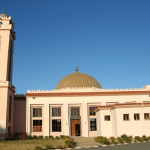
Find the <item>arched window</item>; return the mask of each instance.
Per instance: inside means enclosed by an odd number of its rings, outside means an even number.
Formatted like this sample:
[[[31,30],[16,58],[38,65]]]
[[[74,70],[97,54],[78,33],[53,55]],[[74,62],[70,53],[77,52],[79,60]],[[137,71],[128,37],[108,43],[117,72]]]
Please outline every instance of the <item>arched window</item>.
[[[9,107],[9,121],[11,121],[11,97],[10,95]]]

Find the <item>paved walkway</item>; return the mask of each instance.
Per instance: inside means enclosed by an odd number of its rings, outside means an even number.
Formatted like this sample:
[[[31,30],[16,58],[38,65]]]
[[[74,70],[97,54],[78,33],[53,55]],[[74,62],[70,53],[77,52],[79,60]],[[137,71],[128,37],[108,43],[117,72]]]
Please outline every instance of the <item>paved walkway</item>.
[[[150,150],[150,142],[146,142],[144,143],[143,141],[142,143],[138,143],[123,145],[117,145],[113,146],[101,147],[93,148],[93,147],[86,149],[88,148],[82,148],[79,150]]]
[[[84,147],[88,147],[101,146],[101,144],[99,143],[94,141],[94,137],[71,137],[73,140],[75,148],[79,147],[83,148]]]

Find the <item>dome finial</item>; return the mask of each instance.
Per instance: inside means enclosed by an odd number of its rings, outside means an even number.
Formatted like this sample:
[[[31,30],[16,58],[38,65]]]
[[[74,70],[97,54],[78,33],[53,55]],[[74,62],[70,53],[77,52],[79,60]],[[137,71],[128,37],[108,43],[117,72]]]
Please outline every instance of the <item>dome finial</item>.
[[[3,7],[3,14],[5,14],[5,9]]]
[[[76,63],[76,72],[78,72],[78,67]]]

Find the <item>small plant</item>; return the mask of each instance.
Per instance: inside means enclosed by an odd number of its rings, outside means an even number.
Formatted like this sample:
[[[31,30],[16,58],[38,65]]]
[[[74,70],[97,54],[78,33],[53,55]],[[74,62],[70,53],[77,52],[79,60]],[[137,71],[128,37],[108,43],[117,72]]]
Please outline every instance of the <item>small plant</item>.
[[[38,139],[43,139],[43,136],[39,136]]]
[[[48,145],[47,144],[46,149],[52,149],[54,147],[52,145]]]
[[[53,136],[49,136],[49,139],[54,139]]]
[[[111,140],[111,142],[115,140],[115,137],[111,136],[109,139]]]
[[[32,136],[27,136],[26,140],[27,139],[28,140],[32,140],[33,139]]]
[[[148,141],[149,140],[144,134],[142,137],[143,142],[144,141]]]
[[[26,132],[22,132],[21,137],[22,140],[26,140],[27,134],[26,136]]]
[[[101,143],[102,143],[104,137],[103,136],[99,136],[93,139],[96,140],[94,141]]]
[[[42,147],[37,146],[33,149],[36,150],[42,150]]]
[[[119,143],[124,143],[121,137],[117,137],[118,144]]]
[[[57,136],[56,135],[55,139],[59,140],[59,137]]]
[[[142,138],[138,136],[135,136],[135,140],[138,141],[142,142]]]
[[[37,140],[38,138],[35,134],[32,138],[32,139]]]
[[[47,136],[45,136],[44,139],[49,139],[49,137]]]
[[[110,141],[106,140],[105,139],[102,143],[102,144],[107,145],[111,144],[110,143]]]
[[[128,140],[129,138],[132,142],[133,137],[132,136],[128,136]]]
[[[125,142],[128,141],[128,136],[126,134],[122,134],[124,135],[121,135],[121,137]]]
[[[60,138],[63,139],[65,138],[65,135],[60,135]]]
[[[112,141],[111,144],[119,144],[115,141]]]
[[[103,139],[102,137],[103,141],[107,141],[107,137],[103,137]]]

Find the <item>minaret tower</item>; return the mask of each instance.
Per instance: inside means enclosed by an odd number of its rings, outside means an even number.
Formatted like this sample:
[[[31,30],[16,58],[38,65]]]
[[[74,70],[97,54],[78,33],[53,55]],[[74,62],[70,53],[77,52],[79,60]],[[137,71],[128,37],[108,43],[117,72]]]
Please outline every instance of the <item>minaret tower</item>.
[[[13,116],[14,98],[15,88],[12,84],[12,76],[13,70],[12,72],[13,64],[13,55],[14,45],[14,41],[16,37],[14,30],[14,24],[11,17],[6,15],[4,11],[3,14],[0,14],[0,139],[13,137]]]

